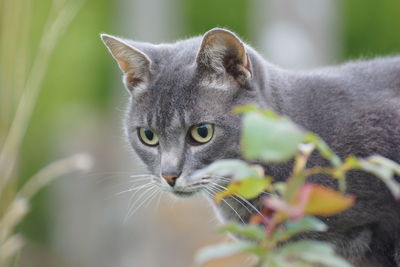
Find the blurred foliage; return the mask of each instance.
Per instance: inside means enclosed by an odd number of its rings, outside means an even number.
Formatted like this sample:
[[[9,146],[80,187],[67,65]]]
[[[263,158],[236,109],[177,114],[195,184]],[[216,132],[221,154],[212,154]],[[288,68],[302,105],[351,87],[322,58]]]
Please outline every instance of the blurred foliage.
[[[356,201],[356,197],[346,192],[346,174],[352,170],[360,170],[371,173],[387,185],[395,198],[400,201],[400,184],[395,180],[395,176],[400,174],[400,164],[380,156],[371,156],[367,158],[358,158],[350,155],[342,161],[327,145],[323,140],[313,133],[307,132],[287,118],[281,117],[272,111],[261,110],[252,105],[236,109],[243,113],[241,143],[241,152],[244,159],[264,165],[269,163],[286,162],[293,158],[293,169],[290,175],[281,182],[269,176],[260,165],[247,163],[237,159],[229,159],[219,160],[204,168],[195,172],[194,177],[231,177],[231,180],[226,187],[218,184],[208,191],[213,195],[217,205],[221,205],[221,201],[228,205],[243,224],[234,223],[223,227],[221,231],[231,233],[244,239],[234,243],[227,243],[204,248],[197,254],[197,262],[202,264],[208,261],[241,253],[249,253],[258,257],[257,267],[268,266],[284,267],[293,266],[316,266],[337,267],[352,266],[335,253],[335,248],[331,243],[311,240],[312,236],[303,236],[298,240],[294,239],[301,233],[327,231],[328,227],[315,215],[324,217],[336,215],[352,207]],[[248,221],[244,221],[240,214],[224,200],[226,198],[239,199],[253,209],[253,214]],[[314,175],[323,175],[338,181],[340,192],[321,184],[309,182],[308,178]],[[314,150],[329,162],[331,166],[309,166],[309,159]],[[253,207],[261,205],[260,211]],[[258,197],[254,203],[248,202]]]
[[[235,32],[246,39],[248,37],[249,9],[249,2],[245,0],[221,0],[217,1],[213,0],[188,0],[190,1],[182,0],[184,23],[185,26],[184,31],[189,36],[201,34],[215,27],[225,27]]]
[[[91,164],[90,156],[81,154],[58,161],[55,161],[43,168],[38,168],[25,179],[20,179],[22,172],[21,156],[23,149],[23,143],[27,134],[38,99],[42,89],[43,81],[50,66],[50,59],[59,40],[79,10],[80,2],[57,0],[52,1],[50,10],[46,16],[37,45],[31,45],[31,31],[32,27],[30,19],[35,15],[32,11],[32,1],[16,1],[3,0],[1,4],[2,23],[0,29],[0,55],[0,96],[1,108],[0,129],[0,266],[11,266],[12,260],[18,253],[25,242],[17,226],[26,219],[25,216],[30,209],[32,197],[43,187],[50,183],[53,179],[78,170],[87,170]],[[18,180],[23,183],[18,187]],[[8,25],[15,25],[14,29]]]
[[[90,117],[94,114],[106,114],[107,108],[112,99],[111,82],[111,67],[107,62],[108,58],[99,39],[98,34],[109,29],[112,17],[109,15],[114,3],[104,0],[94,1],[70,0],[70,2],[82,3],[82,8],[66,33],[57,45],[50,63],[35,110],[24,141],[18,169],[16,176],[20,177],[19,184],[23,184],[30,177],[42,166],[59,156],[59,148],[63,147],[62,140],[80,124],[84,124],[85,112]],[[42,0],[39,4],[31,0],[20,1],[8,0],[1,0],[0,11],[7,11],[8,16],[4,16],[1,21],[2,33],[7,33],[6,29],[11,29],[7,36],[15,39],[14,45],[9,45],[6,53],[2,58],[14,63],[18,59],[12,56],[22,53],[23,44],[27,46],[27,67],[31,66],[35,52],[44,33],[43,27],[49,13],[51,4],[56,1]],[[22,230],[25,235],[34,240],[44,242],[48,239],[48,235],[51,231],[51,223],[47,200],[49,195],[45,191],[36,196],[32,204],[32,210],[22,225]],[[8,110],[7,117],[2,119],[1,132],[6,131],[13,116],[14,109],[20,93],[13,84],[2,88],[2,96],[13,99],[6,108],[3,104],[3,110]],[[16,75],[16,83],[23,78],[23,70],[19,69],[12,75]],[[27,32],[24,40],[22,30]],[[12,65],[8,65],[8,70],[13,69]],[[15,28],[6,26],[14,24]],[[66,1],[59,0],[59,4]],[[23,27],[24,22],[28,27]]]
[[[361,0],[357,0],[347,1],[341,1],[343,14],[339,15],[343,18],[341,22],[343,29],[343,46],[345,58],[371,57],[378,55],[396,54],[400,52],[400,37],[398,30],[400,27],[400,1],[394,0],[369,1]]]
[[[81,113],[90,112],[106,112],[106,103],[110,102],[112,93],[109,89],[111,85],[111,68],[107,63],[107,57],[97,34],[108,29],[112,18],[108,15],[113,6],[112,2],[103,0],[93,1],[72,0],[84,2],[82,8],[66,33],[61,39],[54,52],[38,103],[25,139],[21,162],[22,166],[21,171],[22,183],[25,177],[30,177],[39,167],[52,160],[60,147],[59,143],[69,132],[80,124],[84,118]],[[29,213],[28,218],[22,226],[24,233],[34,240],[44,242],[48,240],[51,229],[51,215],[49,211],[46,189],[35,198],[33,205],[33,212]],[[42,0],[39,5],[34,5],[33,14],[32,37],[32,50],[36,47],[37,41],[41,35],[41,28],[52,1],[48,0]]]

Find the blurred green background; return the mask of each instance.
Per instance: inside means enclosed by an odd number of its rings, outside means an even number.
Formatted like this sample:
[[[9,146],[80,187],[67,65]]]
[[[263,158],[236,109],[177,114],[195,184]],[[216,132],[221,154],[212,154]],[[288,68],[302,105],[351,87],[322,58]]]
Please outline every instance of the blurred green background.
[[[66,32],[60,39],[50,63],[42,88],[23,146],[17,175],[20,184],[42,167],[55,159],[80,151],[103,145],[102,141],[95,141],[104,129],[113,128],[111,139],[121,139],[119,125],[125,94],[120,83],[118,69],[99,39],[99,33],[104,32],[136,39],[135,30],[130,30],[132,24],[141,39],[146,38],[147,28],[152,29],[146,21],[139,25],[133,25],[135,15],[143,11],[150,19],[162,11],[156,2],[152,9],[143,6],[142,1],[125,1],[87,0],[83,4],[79,12]],[[359,0],[350,1],[328,1],[336,7],[333,14],[335,23],[333,28],[334,58],[322,63],[331,64],[351,59],[393,54],[400,52],[400,1],[392,0],[371,1]],[[276,6],[274,1],[218,0],[176,0],[164,2],[173,2],[176,8],[161,18],[179,17],[170,35],[165,31],[162,36],[169,36],[167,41],[200,34],[216,26],[229,28],[268,56],[269,51],[264,51],[260,36],[264,34]],[[32,203],[32,210],[19,228],[26,238],[52,255],[57,209],[57,202],[53,201],[53,185],[38,193]],[[53,1],[49,0],[31,1],[31,9],[29,42],[29,50],[33,55],[42,34],[43,25]],[[0,14],[4,14],[13,4],[26,1],[1,0]],[[303,1],[303,8],[314,14],[319,12],[314,1]],[[1,29],[12,29],[17,26],[8,22],[3,15],[1,19]],[[69,262],[64,259],[42,266],[60,266],[61,262]],[[43,262],[38,255],[32,262]],[[19,21],[21,14],[15,13],[15,19]],[[8,123],[2,123],[3,131],[8,127]],[[91,129],[81,134],[80,130],[87,128]],[[256,10],[260,13],[259,18],[255,18]],[[26,252],[33,258],[34,253]],[[11,90],[11,88],[0,88],[2,90]],[[113,166],[119,166],[120,162],[116,162]],[[132,7],[132,12],[125,7]],[[299,23],[300,27],[308,25]],[[291,12],[287,16],[291,18]]]

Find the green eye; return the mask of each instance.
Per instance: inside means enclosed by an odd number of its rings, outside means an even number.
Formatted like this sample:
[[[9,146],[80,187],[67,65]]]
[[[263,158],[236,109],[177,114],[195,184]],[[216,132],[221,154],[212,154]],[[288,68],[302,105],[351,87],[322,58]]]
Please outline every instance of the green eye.
[[[213,136],[214,130],[214,128],[212,124],[204,123],[206,124],[199,124],[192,127],[190,133],[192,139],[198,143],[203,144],[209,142]]]
[[[150,146],[154,146],[158,145],[159,141],[158,137],[154,132],[147,128],[139,128],[139,137],[143,143]]]

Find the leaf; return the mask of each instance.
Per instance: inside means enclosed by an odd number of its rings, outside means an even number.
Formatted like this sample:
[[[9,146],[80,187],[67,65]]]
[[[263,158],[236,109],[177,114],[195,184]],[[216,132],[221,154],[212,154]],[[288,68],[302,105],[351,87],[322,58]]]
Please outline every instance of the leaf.
[[[271,180],[270,179],[266,179],[252,178],[252,177],[234,183],[232,186],[236,186],[236,190],[237,194],[247,199],[251,199],[256,197],[264,191],[270,184]]]
[[[250,104],[249,105],[239,106],[234,108],[234,113],[239,114],[244,114],[248,113],[253,112],[259,113],[268,118],[279,119],[281,116],[274,112],[274,111],[267,109],[262,109],[254,105]]]
[[[258,241],[262,241],[266,239],[265,232],[264,228],[257,225],[248,225],[234,224],[230,224],[220,228],[221,233],[222,232],[228,232],[235,235],[235,236],[247,238]]]
[[[236,159],[225,159],[216,161],[204,168],[196,171],[193,174],[193,179],[200,179],[203,177],[213,176],[218,177],[230,177],[234,180],[239,180],[251,177],[262,179],[264,173],[260,173],[260,169],[250,165],[244,161]]]
[[[375,175],[383,181],[396,199],[400,200],[400,183],[396,181],[394,176],[395,172],[400,177],[400,165],[395,162],[381,156],[372,156],[364,160],[365,159],[359,160],[360,168],[365,171]]]
[[[233,112],[236,114],[241,114],[251,112],[259,111],[262,109],[254,105],[250,104],[248,105],[238,106],[234,107]]]
[[[360,167],[360,162],[358,158],[353,155],[348,156],[345,160],[344,165],[346,170],[347,169],[349,170],[352,169],[356,169]]]
[[[289,243],[287,244],[277,251],[274,257],[275,262],[283,263],[279,266],[299,266],[298,263],[305,262],[311,264],[317,264],[322,265],[328,267],[351,267],[352,265],[336,254],[332,246],[326,242],[306,240],[304,241],[300,241]]]
[[[228,185],[226,190],[215,195],[215,199],[218,204],[220,203],[222,199],[230,196],[237,195],[241,196],[247,199],[251,199],[256,197],[262,193],[271,184],[271,180],[266,178],[264,179],[250,177],[249,178],[234,182]]]
[[[368,158],[369,161],[376,164],[380,164],[382,166],[390,169],[399,176],[400,176],[400,164],[396,162],[384,157],[379,155],[375,155]]]
[[[345,159],[343,164],[340,166],[336,166],[336,168],[332,175],[332,176],[338,180],[339,190],[343,195],[347,191],[347,186],[346,175],[348,171],[356,169],[359,169],[360,167],[359,159],[353,155],[350,155]]]
[[[284,223],[284,230],[275,232],[273,239],[276,241],[285,241],[297,234],[304,232],[313,231],[320,232],[328,230],[326,224],[314,217],[308,216],[307,217],[303,217],[297,220],[289,220]]]
[[[251,243],[247,242],[240,241],[240,242],[231,243],[227,243],[209,246],[203,248],[197,253],[196,258],[196,262],[200,265],[214,259],[218,259],[228,257],[239,253],[248,252],[254,252],[258,250],[258,247]]]
[[[277,196],[270,196],[264,199],[263,202],[266,208],[279,212],[283,218],[298,219],[306,215],[329,216],[339,213],[351,207],[354,203],[354,197],[352,196],[344,195],[336,191],[318,184],[307,183],[302,185],[295,198],[289,202]]]
[[[314,144],[321,155],[331,163],[334,167],[338,167],[342,164],[341,160],[323,140],[317,135],[311,132],[308,132],[305,136],[304,142],[308,142]]]
[[[275,190],[278,194],[282,196],[286,194],[287,188],[287,183],[283,182],[277,182],[273,183],[273,190]]]
[[[270,162],[280,162],[285,161],[293,157],[297,150],[298,145],[302,142],[304,135],[303,131],[292,122],[286,118],[280,117],[267,116],[263,113],[259,112],[250,112],[245,114],[243,121],[242,144],[243,155],[248,159],[253,160],[260,160]]]
[[[308,200],[304,208],[304,212],[305,214],[321,216],[329,216],[334,215],[343,211],[349,208],[354,204],[355,198],[352,196],[342,194],[332,189],[319,185],[315,184],[311,184],[311,190],[308,196]],[[310,185],[309,183],[305,185]]]

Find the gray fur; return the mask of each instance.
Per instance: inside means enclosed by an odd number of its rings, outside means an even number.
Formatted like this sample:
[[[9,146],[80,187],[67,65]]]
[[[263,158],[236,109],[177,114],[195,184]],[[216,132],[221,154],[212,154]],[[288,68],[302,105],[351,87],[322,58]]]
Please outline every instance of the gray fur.
[[[202,190],[201,183],[207,184],[211,180],[206,177],[200,181],[194,181],[191,176],[194,171],[222,158],[239,158],[240,117],[231,113],[232,107],[249,103],[272,109],[288,117],[305,128],[320,135],[341,158],[352,153],[360,157],[378,153],[400,163],[400,57],[379,58],[374,60],[353,62],[340,66],[304,72],[296,72],[283,70],[266,62],[255,50],[244,44],[231,32],[215,28],[203,37],[196,37],[171,44],[156,45],[123,40],[148,57],[150,62],[148,70],[149,76],[145,89],[138,90],[128,82],[127,86],[132,92],[129,103],[126,124],[127,135],[132,146],[151,172],[158,176],[165,171],[182,172],[174,188],[170,188],[163,179],[159,180],[162,187],[179,194],[187,195]],[[400,204],[394,200],[387,188],[376,178],[363,172],[353,171],[348,175],[348,192],[357,195],[357,202],[355,206],[339,215],[324,219],[329,226],[329,232],[322,234],[307,234],[308,237],[333,242],[341,254],[359,266],[380,266],[400,266]],[[188,138],[188,131],[191,126],[203,122],[214,123],[216,132],[211,142],[201,145],[194,145]],[[156,147],[149,147],[140,142],[137,133],[137,127],[149,127],[159,136],[160,144]],[[292,162],[265,166],[268,175],[284,180],[290,174]],[[245,208],[232,198],[227,201],[236,210],[246,222],[250,215],[248,206]],[[238,216],[224,202],[218,209],[225,219],[238,220]],[[334,180],[323,176],[313,176],[310,180],[333,187],[337,186]],[[328,164],[319,155],[312,155],[309,166]],[[218,42],[211,40],[204,50],[204,40],[210,35],[217,36]],[[260,209],[259,198],[251,202]],[[222,185],[227,183],[213,180]]]

